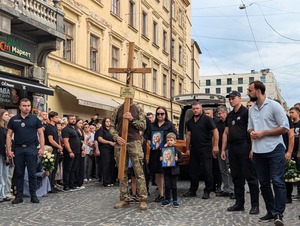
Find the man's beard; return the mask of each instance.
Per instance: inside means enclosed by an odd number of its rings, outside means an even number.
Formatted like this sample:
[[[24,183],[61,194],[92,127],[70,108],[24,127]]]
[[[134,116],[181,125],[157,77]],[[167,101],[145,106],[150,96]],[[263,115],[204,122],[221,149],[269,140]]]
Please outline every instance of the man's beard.
[[[258,97],[251,97],[249,96],[251,101],[254,102],[256,102],[258,99]]]

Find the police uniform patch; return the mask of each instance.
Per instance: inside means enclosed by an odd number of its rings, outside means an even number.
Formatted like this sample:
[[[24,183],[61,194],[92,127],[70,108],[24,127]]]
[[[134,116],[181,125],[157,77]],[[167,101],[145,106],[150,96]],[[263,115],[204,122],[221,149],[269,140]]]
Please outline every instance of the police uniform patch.
[[[25,123],[23,121],[21,124],[21,127],[25,127]]]
[[[233,119],[232,124],[233,125],[235,125],[235,121]]]

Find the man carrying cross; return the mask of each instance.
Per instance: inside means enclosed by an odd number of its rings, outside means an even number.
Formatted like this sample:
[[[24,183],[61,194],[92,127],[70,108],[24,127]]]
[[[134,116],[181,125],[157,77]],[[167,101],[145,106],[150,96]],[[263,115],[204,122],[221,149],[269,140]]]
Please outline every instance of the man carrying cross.
[[[127,171],[128,171],[128,159],[131,160],[137,182],[137,191],[139,195],[140,201],[139,209],[143,210],[147,210],[147,191],[144,173],[143,170],[143,162],[144,154],[142,148],[142,137],[140,131],[144,131],[146,127],[146,121],[144,111],[137,105],[132,103],[132,98],[131,100],[130,111],[124,113],[124,103],[115,112],[112,117],[112,124],[116,125],[110,129],[110,133],[112,134],[113,138],[117,143],[115,147],[115,151],[114,156],[118,164],[120,160],[120,149],[122,145],[126,145],[127,149],[128,156],[126,159],[125,166],[124,179],[120,181],[120,200],[114,207],[115,209],[122,208],[129,206],[129,200],[130,198]],[[122,123],[125,118],[129,121],[128,129],[127,144],[121,136],[122,127]]]

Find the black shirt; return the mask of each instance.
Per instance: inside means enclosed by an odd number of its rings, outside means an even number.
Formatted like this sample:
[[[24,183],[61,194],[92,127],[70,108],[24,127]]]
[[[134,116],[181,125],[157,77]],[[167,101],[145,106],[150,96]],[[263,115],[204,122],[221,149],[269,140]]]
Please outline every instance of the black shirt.
[[[224,131],[226,123],[226,121],[218,120],[220,121],[216,122],[216,126],[218,130],[219,134],[219,141],[218,146],[221,151],[222,145],[222,138]]]
[[[289,142],[288,133],[286,133],[282,135],[283,140],[286,148],[286,152],[288,150]],[[287,115],[288,120],[290,129],[293,129],[294,127],[294,125],[290,117]]]
[[[98,146],[101,152],[101,150],[113,150],[113,146],[109,145],[111,144],[107,144],[101,143],[98,139],[98,137],[102,137],[104,139],[108,141],[110,141],[114,142],[113,138],[110,132],[106,129],[102,127],[100,129],[96,131],[95,136],[95,140],[99,141],[98,142]]]
[[[194,117],[188,120],[187,125],[187,131],[191,131],[191,138],[190,138],[192,150],[197,149],[204,150],[202,149],[207,150],[207,149],[211,150],[212,146],[212,130],[216,129],[216,126],[214,120],[204,114],[201,114],[201,115],[197,122],[194,121]]]
[[[30,114],[28,115],[24,118],[22,118],[20,114],[17,115],[12,117],[9,121],[7,128],[11,129],[13,131],[14,135],[14,139],[15,145],[32,145],[37,144],[38,140],[37,134],[37,130],[42,127],[42,122],[34,115]]]
[[[226,119],[226,127],[228,127],[228,144],[246,142],[250,143],[250,138],[247,130],[248,122],[248,109],[242,105],[238,110],[236,113],[233,109],[230,113],[229,113]]]
[[[296,153],[297,153],[299,145],[299,139],[300,125],[300,121],[296,122],[298,123],[293,123],[294,127],[294,145],[293,152]]]
[[[65,138],[69,138],[69,142],[70,146],[71,149],[74,154],[79,154],[80,152],[81,143],[80,136],[76,129],[72,127],[69,125],[67,125],[62,131],[62,137]],[[65,148],[63,149],[66,151],[68,151]]]
[[[53,154],[57,154],[57,148],[52,145],[49,141],[49,140],[48,136],[50,135],[52,136],[54,141],[58,144],[59,144],[59,138],[58,131],[56,127],[49,123],[45,128],[44,134],[45,136],[45,145],[48,145],[52,147],[53,149]]]

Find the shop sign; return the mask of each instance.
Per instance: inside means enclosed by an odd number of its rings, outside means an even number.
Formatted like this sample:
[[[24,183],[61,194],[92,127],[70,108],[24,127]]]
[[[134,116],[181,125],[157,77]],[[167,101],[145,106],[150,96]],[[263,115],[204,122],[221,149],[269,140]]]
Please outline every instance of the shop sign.
[[[10,35],[1,35],[0,33],[0,52],[5,52],[9,54],[17,56],[28,60],[32,62],[34,62],[35,56],[35,45],[27,41],[17,37]]]
[[[18,91],[17,90],[13,88],[5,87],[0,86],[0,103],[3,104],[17,104],[19,100],[19,98]]]

